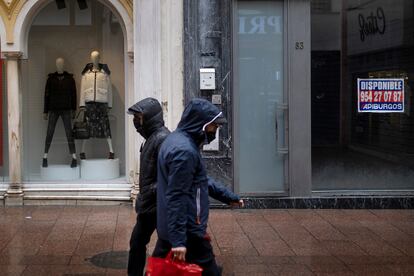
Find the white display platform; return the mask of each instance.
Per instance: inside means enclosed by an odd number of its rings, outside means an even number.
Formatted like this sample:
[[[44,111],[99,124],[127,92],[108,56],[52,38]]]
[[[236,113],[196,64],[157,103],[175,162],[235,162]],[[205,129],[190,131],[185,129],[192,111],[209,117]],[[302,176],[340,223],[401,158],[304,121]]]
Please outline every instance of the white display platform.
[[[120,172],[119,159],[118,158],[114,159],[91,159],[81,160],[81,179],[88,180],[103,180],[119,178],[120,176]]]
[[[80,178],[80,167],[78,166],[74,168],[71,168],[70,165],[50,165],[47,167],[41,167],[40,173],[41,175],[41,179],[44,180],[75,180]]]

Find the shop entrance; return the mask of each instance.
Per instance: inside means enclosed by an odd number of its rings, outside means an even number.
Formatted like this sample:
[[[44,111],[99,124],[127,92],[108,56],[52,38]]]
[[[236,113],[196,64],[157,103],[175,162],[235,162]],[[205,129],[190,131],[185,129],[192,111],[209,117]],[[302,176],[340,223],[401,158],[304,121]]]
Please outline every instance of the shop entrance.
[[[234,146],[235,188],[242,194],[252,193],[258,194],[286,193],[286,161],[287,157],[286,134],[286,115],[287,108],[284,81],[285,76],[284,47],[284,1],[237,1],[234,13],[234,46],[235,50],[234,61],[235,74],[234,79]]]

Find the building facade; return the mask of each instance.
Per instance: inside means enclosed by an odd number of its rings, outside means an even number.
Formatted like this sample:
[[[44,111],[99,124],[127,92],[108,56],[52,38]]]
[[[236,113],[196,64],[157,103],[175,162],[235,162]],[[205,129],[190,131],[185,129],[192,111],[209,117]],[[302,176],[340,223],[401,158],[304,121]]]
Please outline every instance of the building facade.
[[[150,96],[159,99],[163,106],[167,126],[173,131],[179,120],[185,103],[194,97],[204,97],[222,108],[229,123],[219,130],[219,139],[202,150],[209,172],[230,188],[245,197],[250,207],[268,208],[275,207],[412,207],[414,191],[414,122],[411,112],[413,103],[411,89],[414,5],[409,0],[388,1],[306,0],[182,0],[176,1],[148,0],[51,1],[47,0],[9,1],[0,1],[0,36],[3,61],[1,176],[0,196],[7,205],[32,204],[82,204],[99,201],[104,203],[128,201],[137,194],[140,139],[124,111],[139,99]],[[115,178],[104,178],[105,167],[96,167],[97,177],[91,177],[83,164],[77,177],[71,178],[64,173],[50,174],[41,165],[47,122],[42,117],[45,83],[48,73],[55,72],[55,58],[65,58],[67,71],[73,74],[79,93],[82,70],[89,61],[92,50],[101,52],[101,61],[109,66],[113,90],[113,107],[109,113],[113,146],[120,174]],[[65,164],[70,160],[63,124],[58,122],[48,158],[50,164]],[[89,141],[83,149],[81,141],[76,141],[77,152],[85,150],[91,162],[108,154],[106,140]],[[379,82],[381,87],[377,89],[363,89]]]

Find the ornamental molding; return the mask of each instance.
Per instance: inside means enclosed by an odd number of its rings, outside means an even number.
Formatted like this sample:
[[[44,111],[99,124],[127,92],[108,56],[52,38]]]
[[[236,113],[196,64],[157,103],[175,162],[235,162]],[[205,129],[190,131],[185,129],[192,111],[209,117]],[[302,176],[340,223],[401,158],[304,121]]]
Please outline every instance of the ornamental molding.
[[[0,3],[1,8],[6,12],[9,18],[10,19],[13,12],[17,5],[19,1],[20,0],[1,0]],[[22,2],[24,2],[23,0]]]
[[[0,38],[6,40],[7,44],[13,44],[14,40],[13,31],[16,20],[19,13],[23,6],[28,0],[0,0],[0,14],[2,21],[3,21],[6,33],[6,37],[2,37]]]
[[[7,51],[3,52],[2,51],[2,55],[7,59],[10,60],[14,60],[22,58],[23,54],[23,53],[18,51],[14,51],[10,52]]]
[[[119,0],[120,2],[124,7],[128,13],[129,17],[130,15],[131,21],[133,18],[133,0]],[[4,1],[6,0],[2,0]]]

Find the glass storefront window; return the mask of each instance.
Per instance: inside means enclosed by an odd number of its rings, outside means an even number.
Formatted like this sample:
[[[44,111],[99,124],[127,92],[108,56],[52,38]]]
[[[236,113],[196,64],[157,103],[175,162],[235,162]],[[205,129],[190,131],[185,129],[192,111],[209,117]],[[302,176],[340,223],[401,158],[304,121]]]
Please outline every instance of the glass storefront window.
[[[235,80],[235,91],[234,95],[236,108],[235,144],[236,158],[236,179],[241,193],[268,193],[285,191],[284,172],[285,155],[281,151],[284,146],[285,124],[284,112],[285,108],[284,89],[284,6],[283,1],[238,1],[235,13],[235,39],[236,53],[234,57],[236,70]]]
[[[312,149],[313,191],[335,190],[414,190],[414,124],[412,91],[414,87],[414,23],[414,2],[409,0],[386,1],[330,0],[328,4],[324,1],[312,0],[312,50],[311,54],[312,60],[311,94],[312,98]],[[381,83],[381,87],[370,86],[364,93],[362,86],[358,86],[358,79],[367,79],[367,83]],[[396,79],[403,83],[401,88],[384,86],[392,79]],[[402,93],[404,89],[403,97],[393,97],[395,93]]]
[[[87,127],[92,138],[83,145],[83,140],[75,140],[76,158],[79,169],[81,161],[80,152],[85,152],[87,161],[98,160],[109,160],[111,150],[119,165],[115,166],[120,174],[121,180],[125,175],[125,109],[124,38],[122,29],[114,14],[105,6],[97,1],[87,1],[87,7],[81,10],[77,1],[66,1],[66,7],[58,9],[54,0],[39,12],[30,29],[28,45],[28,59],[22,62],[23,169],[23,180],[31,182],[60,181],[80,182],[89,181],[83,178],[86,172],[82,166],[77,178],[70,172],[73,156],[73,145],[67,135],[72,132],[73,121],[81,121],[86,114],[88,121]],[[99,168],[99,163],[95,173],[91,177],[104,175],[109,172]],[[51,138],[50,148],[46,145],[48,138]],[[59,59],[63,60],[63,69],[59,68],[61,63]],[[95,51],[99,53],[99,57],[91,53]],[[47,159],[47,167],[44,160]],[[57,170],[52,172],[52,168]]]

